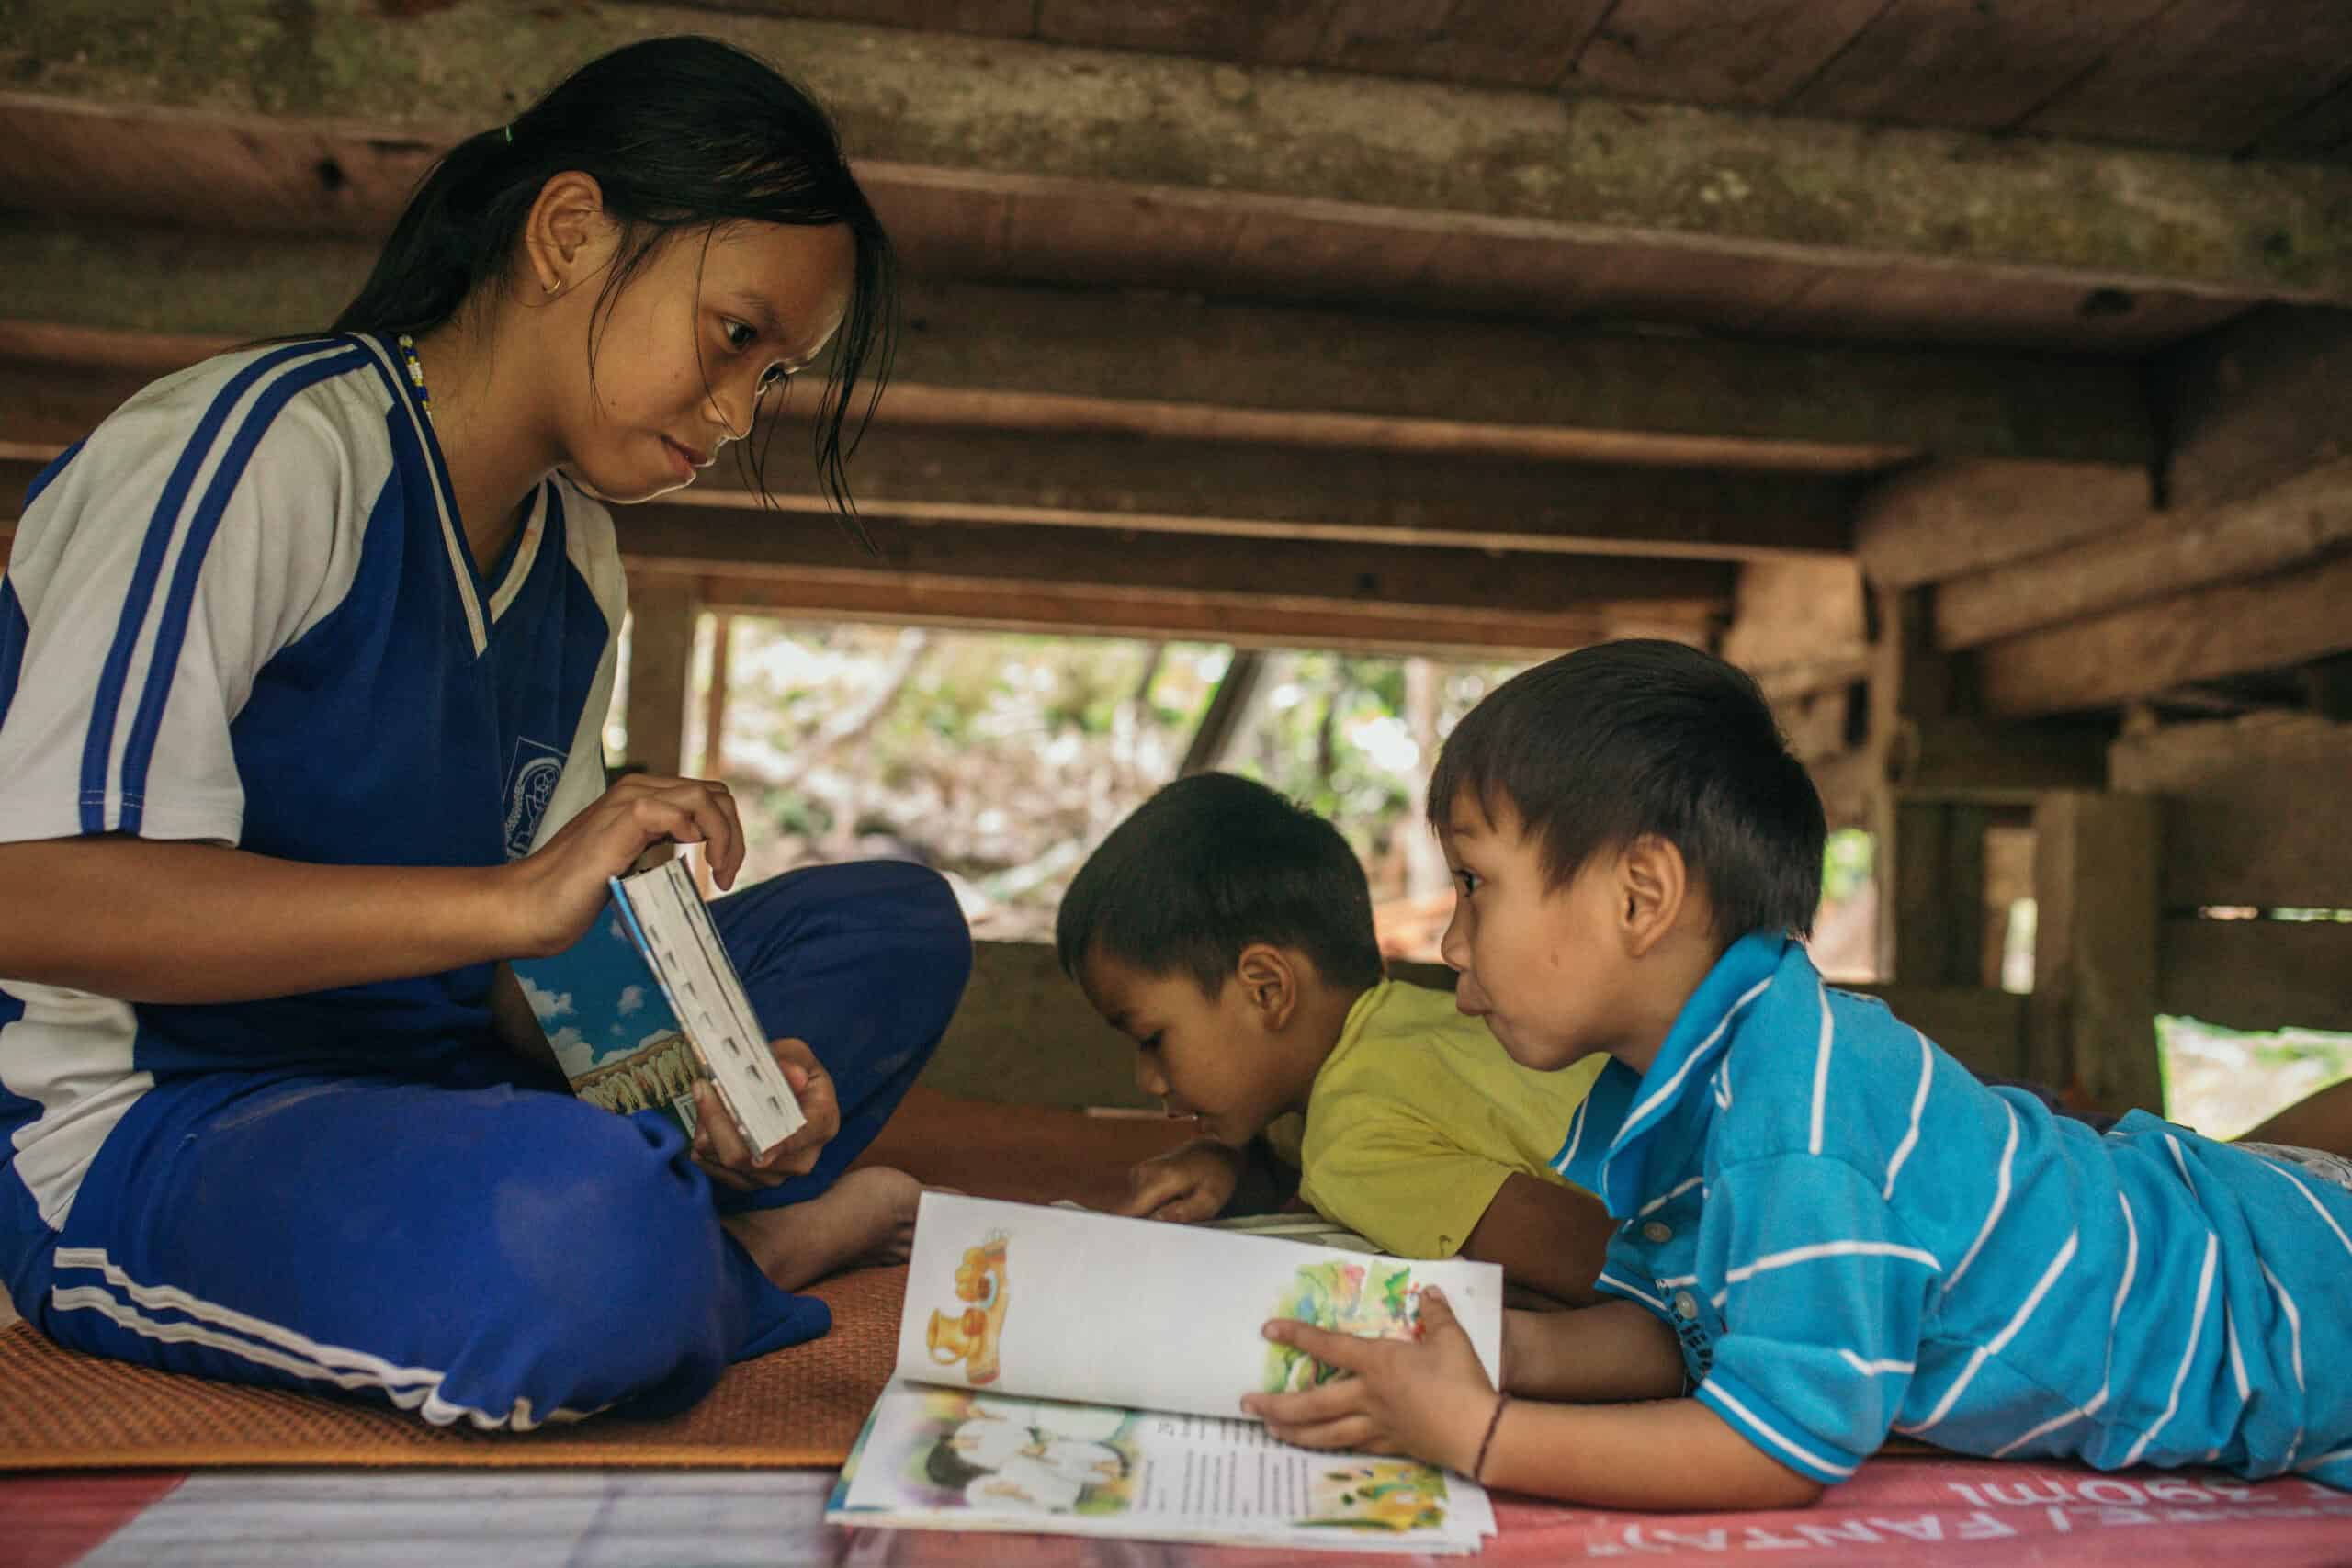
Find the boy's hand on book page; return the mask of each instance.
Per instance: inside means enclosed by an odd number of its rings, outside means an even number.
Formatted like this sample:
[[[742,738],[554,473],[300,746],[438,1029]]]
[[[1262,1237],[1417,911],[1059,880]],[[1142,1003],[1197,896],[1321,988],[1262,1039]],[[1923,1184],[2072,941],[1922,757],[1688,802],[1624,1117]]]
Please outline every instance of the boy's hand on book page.
[[[1211,1219],[1220,1213],[1236,1190],[1244,1164],[1244,1152],[1216,1140],[1203,1137],[1136,1164],[1128,1171],[1130,1195],[1117,1212],[1124,1215],[1184,1223]]]
[[[775,1186],[813,1168],[823,1149],[839,1129],[840,1116],[833,1081],[807,1044],[796,1038],[774,1041],[770,1047],[807,1120],[801,1129],[760,1158],[748,1147],[710,1081],[696,1083],[696,1131],[692,1144],[695,1157],[713,1181],[741,1192]]]
[[[664,840],[703,844],[716,882],[729,888],[742,860],[742,837],[735,803],[723,783],[637,773],[623,778],[535,851],[504,868],[513,931],[510,956],[551,956],[571,947],[603,911],[608,899],[608,878],[627,874],[649,847]]]
[[[1275,1319],[1263,1325],[1264,1337],[1302,1349],[1321,1363],[1354,1374],[1299,1393],[1247,1395],[1241,1406],[1262,1420],[1276,1438],[1308,1448],[1376,1453],[1401,1452],[1466,1473],[1498,1399],[1469,1339],[1442,1293],[1432,1286],[1420,1294],[1418,1341],[1363,1338],[1328,1331],[1292,1320]]]

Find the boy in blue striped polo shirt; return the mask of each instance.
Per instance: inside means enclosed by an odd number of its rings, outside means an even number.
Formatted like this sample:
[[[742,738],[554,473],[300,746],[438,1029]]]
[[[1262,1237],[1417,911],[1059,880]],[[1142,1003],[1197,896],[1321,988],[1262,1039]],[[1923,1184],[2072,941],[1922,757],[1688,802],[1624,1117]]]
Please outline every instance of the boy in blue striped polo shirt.
[[[1458,998],[1523,1066],[1555,1070],[1599,1051],[1611,1056],[1560,1160],[1620,1221],[1599,1286],[1616,1300],[1568,1314],[1510,1315],[1498,1394],[1442,1303],[1426,1313],[1419,1344],[1362,1342],[1283,1322],[1266,1332],[1358,1377],[1246,1403],[1282,1438],[1318,1447],[1394,1447],[1505,1487],[1609,1507],[1724,1508],[1803,1505],[1850,1473],[1893,1432],[1980,1456],[2073,1457],[2102,1468],[2213,1464],[2251,1478],[2290,1472],[2352,1488],[2352,1192],[2317,1162],[2219,1144],[2137,1111],[2102,1134],[2017,1089],[1986,1086],[1873,999],[1825,988],[1799,941],[1817,899],[1824,813],[1752,680],[1712,657],[1667,642],[1622,642],[1580,650],[1521,674],[1487,698],[1446,742],[1429,806],[1460,888],[1443,954],[1461,973]]]

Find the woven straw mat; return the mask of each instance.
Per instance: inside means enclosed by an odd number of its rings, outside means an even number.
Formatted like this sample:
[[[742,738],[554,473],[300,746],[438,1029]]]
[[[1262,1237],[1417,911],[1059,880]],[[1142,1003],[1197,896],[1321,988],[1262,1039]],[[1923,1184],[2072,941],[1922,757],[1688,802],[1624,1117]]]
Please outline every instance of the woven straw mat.
[[[842,1464],[891,1371],[907,1269],[899,1266],[843,1275],[809,1289],[833,1307],[834,1325],[828,1336],[729,1369],[711,1394],[687,1413],[653,1422],[606,1416],[522,1433],[431,1426],[413,1415],[360,1402],[232,1385],[96,1359],[58,1348],[20,1322],[0,1332],[0,1470],[229,1466],[832,1468]]]

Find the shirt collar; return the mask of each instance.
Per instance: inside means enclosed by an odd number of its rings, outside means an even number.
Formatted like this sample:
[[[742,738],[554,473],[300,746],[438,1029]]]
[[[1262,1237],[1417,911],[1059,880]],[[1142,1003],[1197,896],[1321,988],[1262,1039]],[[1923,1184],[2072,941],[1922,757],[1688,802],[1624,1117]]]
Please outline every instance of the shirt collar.
[[[1730,1046],[1734,1023],[1770,985],[1792,942],[1781,933],[1759,931],[1740,938],[1721,956],[1683,1007],[1648,1072],[1640,1075],[1613,1060],[1596,1081],[1558,1167],[1568,1179],[1600,1196],[1612,1217],[1630,1217],[1643,1201],[1648,1152],[1653,1134],[1679,1105],[1706,1096],[1713,1065]]]

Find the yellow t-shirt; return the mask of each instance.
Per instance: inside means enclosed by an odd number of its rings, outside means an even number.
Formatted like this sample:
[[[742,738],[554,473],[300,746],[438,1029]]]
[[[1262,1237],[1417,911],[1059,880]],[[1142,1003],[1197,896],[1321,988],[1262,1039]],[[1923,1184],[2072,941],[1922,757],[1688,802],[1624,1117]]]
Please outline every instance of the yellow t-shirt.
[[[1560,1072],[1540,1072],[1514,1063],[1480,1021],[1459,1013],[1451,994],[1391,979],[1375,986],[1355,1000],[1337,1043],[1311,1086],[1300,1156],[1302,1196],[1318,1212],[1399,1257],[1442,1258],[1456,1254],[1508,1177],[1517,1171],[1558,1185],[1568,1185],[1549,1163],[1562,1148],[1571,1118],[1607,1060],[1598,1054]]]

